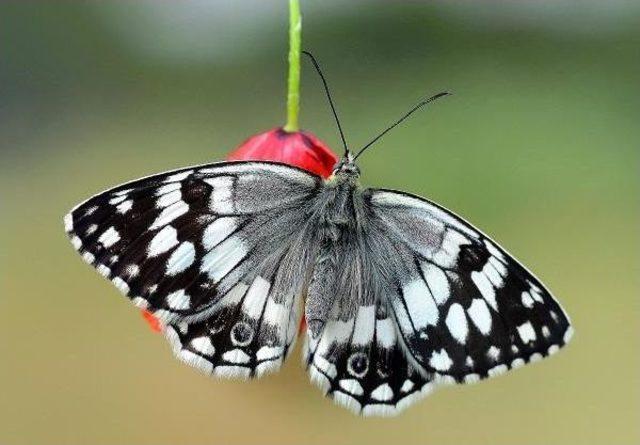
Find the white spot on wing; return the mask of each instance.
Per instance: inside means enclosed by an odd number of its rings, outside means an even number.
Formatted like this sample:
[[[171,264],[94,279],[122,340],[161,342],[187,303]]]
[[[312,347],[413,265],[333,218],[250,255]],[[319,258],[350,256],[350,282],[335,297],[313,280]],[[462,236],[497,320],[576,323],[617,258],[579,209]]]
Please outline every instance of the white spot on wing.
[[[225,378],[238,379],[236,378],[248,379],[251,374],[251,370],[247,367],[242,366],[238,366],[222,365],[214,368],[214,375],[220,377]]]
[[[163,209],[161,213],[157,217],[149,228],[149,230],[153,230],[163,226],[170,223],[179,217],[183,215],[189,211],[189,205],[181,200]]]
[[[316,354],[313,360],[313,364],[320,370],[331,378],[335,378],[337,374],[337,370],[335,365],[326,360],[325,358],[318,354]]]
[[[264,311],[263,318],[263,323],[267,324],[274,327],[282,341],[286,341],[282,336],[284,330],[285,330],[283,325],[289,316],[289,310],[285,304],[276,303],[273,298],[268,298]]]
[[[79,250],[82,246],[82,242],[79,237],[75,236],[74,235],[71,239],[71,242],[73,246],[76,250]]]
[[[494,377],[505,373],[508,369],[507,365],[502,364],[489,369],[487,372],[490,377]]]
[[[258,361],[269,360],[273,360],[281,358],[285,348],[279,346],[273,347],[267,346],[263,346],[258,350],[256,354],[256,358]]]
[[[500,349],[493,345],[487,350],[487,357],[495,361],[497,361],[499,359],[500,355]]]
[[[343,379],[339,381],[339,386],[345,391],[352,394],[357,395],[361,395],[364,393],[363,389],[358,380],[354,379]]]
[[[325,394],[330,390],[331,384],[328,378],[321,372],[317,370],[315,366],[311,366],[309,369],[310,378],[312,382],[322,389]]]
[[[101,234],[98,240],[106,249],[112,246],[120,240],[120,235],[113,226],[107,229],[106,231]]]
[[[180,310],[184,310],[190,308],[190,299],[189,295],[185,294],[184,288],[168,294],[166,298],[167,304],[171,309]]]
[[[64,215],[64,223],[65,231],[68,233],[72,231],[73,229],[73,217],[71,213]]]
[[[446,371],[450,369],[453,364],[453,362],[444,348],[439,351],[433,351],[429,360],[429,365],[434,369],[438,371]]]
[[[246,353],[240,349],[235,349],[230,351],[225,352],[222,356],[223,360],[231,363],[242,364],[247,364],[250,360],[250,356]]]
[[[115,197],[109,200],[109,204],[114,205],[116,205],[122,202],[127,199],[126,193]]]
[[[496,299],[495,290],[488,278],[484,273],[475,271],[471,273],[471,277],[474,283],[475,283],[484,299],[489,303],[493,309],[497,311],[497,304]]]
[[[425,278],[429,288],[437,304],[440,305],[447,301],[450,295],[450,288],[449,283],[445,274],[439,267],[425,262],[422,267]]]
[[[501,288],[504,284],[504,280],[495,268],[491,262],[487,262],[482,270],[487,277],[493,285],[497,288]]]
[[[171,226],[166,226],[155,235],[152,239],[148,247],[147,252],[148,257],[154,257],[166,252],[178,244],[177,235],[176,229]]]
[[[377,343],[380,347],[385,348],[391,348],[396,344],[397,340],[395,328],[393,322],[391,318],[376,320],[376,335]]]
[[[333,400],[340,405],[355,413],[359,413],[361,409],[361,405],[356,399],[351,396],[337,390],[333,395]]]
[[[536,334],[531,322],[527,322],[517,327],[518,332],[521,339],[525,344],[536,340]]]
[[[112,280],[113,284],[124,294],[128,294],[129,290],[129,287],[127,283],[119,277],[114,277]]]
[[[487,335],[491,332],[492,317],[488,307],[485,301],[478,298],[473,300],[471,305],[467,310],[468,315],[479,330],[483,335]]]
[[[111,273],[111,269],[108,267],[102,264],[98,264],[96,267],[97,270],[103,277],[108,278]]]
[[[428,325],[436,325],[438,321],[438,310],[425,283],[422,279],[415,279],[402,287],[404,298],[407,308],[416,330],[420,330],[424,328]]]
[[[415,386],[413,382],[411,380],[407,379],[403,384],[400,390],[402,391],[400,392],[406,393],[413,389],[414,385]]]
[[[180,190],[175,190],[165,194],[159,197],[156,202],[156,207],[160,208],[164,208],[177,202],[182,199],[182,195]]]
[[[488,251],[494,256],[504,261],[505,257],[499,249],[490,242],[487,240],[483,241],[487,247]]]
[[[256,320],[260,318],[265,307],[265,302],[269,294],[271,283],[258,275],[252,283],[247,292],[242,305],[242,311],[245,316]]]
[[[211,374],[213,370],[213,366],[211,362],[200,356],[190,351],[186,350],[180,350],[178,353],[178,358],[185,363],[198,369],[206,374]]]
[[[182,172],[176,173],[169,176],[163,182],[168,183],[176,181],[181,181],[187,178],[193,171],[194,170],[188,170]]]
[[[215,282],[219,281],[237,265],[247,254],[247,249],[242,239],[236,236],[229,238],[205,255],[202,260],[201,271],[207,273],[210,278]]]
[[[126,195],[134,190],[132,189],[124,189],[119,191],[118,191],[113,194],[116,196],[122,196]],[[94,211],[98,208],[96,206],[96,208],[92,210]]]
[[[182,272],[191,266],[195,260],[195,248],[193,243],[185,241],[179,245],[171,255],[167,261],[167,275],[172,276]]]
[[[468,326],[466,316],[463,307],[459,303],[455,303],[450,306],[446,319],[446,325],[453,338],[461,344],[465,344],[468,333]]]
[[[215,348],[211,341],[211,339],[207,336],[201,336],[203,337],[198,337],[191,340],[190,344],[192,348],[200,353],[205,355],[212,356],[215,352]]]
[[[203,245],[206,250],[210,250],[225,239],[238,228],[238,219],[234,217],[220,217],[215,220],[206,227],[203,234]]]
[[[359,308],[356,318],[354,330],[352,339],[352,343],[356,345],[366,345],[371,343],[374,335],[375,321],[375,312],[376,308],[375,304],[370,306],[363,306]]]
[[[220,176],[206,179],[203,180],[213,188],[210,198],[210,208],[213,212],[221,214],[229,213],[233,213],[235,208],[232,197],[233,185],[233,177],[227,176]]]
[[[139,274],[139,270],[140,270],[139,266],[135,264],[132,264],[127,266],[124,270],[124,274],[129,278],[133,278],[137,276]]]
[[[393,397],[393,391],[391,387],[386,383],[384,383],[371,392],[371,398],[375,400],[382,401],[390,401]]]
[[[492,255],[489,259],[489,261],[500,275],[505,278],[507,274],[507,269],[505,265],[496,257]]]
[[[362,409],[361,415],[366,416],[379,416],[384,417],[393,416],[397,414],[398,410],[395,406],[387,404],[374,404],[370,405],[365,405]]]
[[[131,209],[133,205],[133,201],[131,200],[127,200],[117,205],[116,208],[117,212],[121,214],[125,214]]]
[[[157,189],[155,193],[156,196],[161,196],[174,191],[182,189],[181,188],[181,184],[180,182],[176,182],[174,183],[170,183],[162,186]]]
[[[534,306],[534,301],[529,292],[525,291],[523,291],[521,295],[521,299],[522,303],[526,308],[530,308]]]
[[[568,343],[573,336],[574,332],[574,329],[570,326],[569,326],[563,336],[563,341],[565,344]]]
[[[353,330],[354,319],[350,319],[345,321],[336,320],[332,319],[327,322],[323,331],[323,333],[318,345],[316,357],[327,352],[329,348],[334,342],[340,344],[347,343]]]

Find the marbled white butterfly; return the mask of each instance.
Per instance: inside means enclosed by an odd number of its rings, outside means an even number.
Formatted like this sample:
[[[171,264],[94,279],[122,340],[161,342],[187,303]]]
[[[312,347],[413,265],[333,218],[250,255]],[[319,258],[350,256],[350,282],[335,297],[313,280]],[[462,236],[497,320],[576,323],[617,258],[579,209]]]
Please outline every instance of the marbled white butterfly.
[[[167,324],[164,331],[179,358],[209,374],[231,377],[256,377],[278,369],[295,341],[304,301],[304,314],[308,322],[306,360],[312,379],[339,403],[364,414],[391,414],[431,391],[437,383],[474,382],[554,353],[568,341],[572,331],[564,311],[539,281],[492,240],[449,211],[420,197],[397,191],[361,188],[358,183],[359,170],[350,158],[344,158],[328,180],[288,165],[265,162],[234,162],[205,165],[152,176],[108,190],[75,207],[65,218],[65,227],[76,250],[139,307],[147,309]]]
[[[535,277],[491,239],[448,210],[418,196],[391,190],[361,188],[355,160],[370,144],[353,156],[345,146],[345,154],[328,179],[292,166],[271,162],[224,162],[183,169],[140,179],[104,192],[75,207],[64,219],[65,228],[76,251],[139,307],[150,311],[165,324],[164,331],[178,358],[212,376],[254,378],[279,369],[295,341],[302,316],[302,305],[307,323],[305,359],[312,380],[339,404],[364,415],[392,415],[430,392],[439,384],[475,382],[554,354],[573,334],[568,317],[554,298]],[[408,115],[443,93],[420,103]]]

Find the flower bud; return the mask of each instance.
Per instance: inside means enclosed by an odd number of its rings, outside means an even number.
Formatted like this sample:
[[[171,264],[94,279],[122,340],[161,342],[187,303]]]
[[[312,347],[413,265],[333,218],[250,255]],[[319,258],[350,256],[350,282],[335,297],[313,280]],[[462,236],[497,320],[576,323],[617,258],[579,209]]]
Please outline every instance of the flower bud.
[[[288,132],[279,127],[265,132],[252,136],[227,156],[227,160],[260,160],[281,162],[298,167],[324,177],[328,177],[332,172],[334,166],[338,160],[337,155],[330,150],[326,145],[312,134],[304,131]]]

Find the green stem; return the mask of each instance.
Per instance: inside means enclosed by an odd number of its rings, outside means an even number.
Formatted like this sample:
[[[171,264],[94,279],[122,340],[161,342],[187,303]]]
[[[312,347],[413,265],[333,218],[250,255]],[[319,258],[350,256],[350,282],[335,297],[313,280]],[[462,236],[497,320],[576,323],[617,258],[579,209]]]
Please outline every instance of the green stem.
[[[301,46],[301,32],[302,24],[299,0],[289,0],[290,19],[289,24],[289,51],[288,60],[289,64],[288,79],[287,110],[287,122],[283,129],[288,132],[295,132],[299,130],[298,115],[299,115],[300,85],[300,68]]]

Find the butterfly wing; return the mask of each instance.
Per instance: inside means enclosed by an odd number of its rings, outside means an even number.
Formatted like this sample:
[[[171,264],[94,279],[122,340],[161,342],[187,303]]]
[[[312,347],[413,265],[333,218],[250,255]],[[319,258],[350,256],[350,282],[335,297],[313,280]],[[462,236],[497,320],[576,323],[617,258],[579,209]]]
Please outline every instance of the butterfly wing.
[[[169,325],[165,331],[180,358],[206,371],[235,376],[257,375],[277,367],[289,349],[300,317],[299,302],[303,281],[314,247],[303,249],[305,220],[299,207],[314,196],[322,181],[319,177],[282,164],[261,162],[232,162],[206,165],[160,174],[125,184],[97,195],[76,207],[65,218],[65,227],[73,245],[86,260],[138,306],[144,308]]]
[[[409,360],[426,375],[434,375],[440,380],[452,382],[471,382],[495,375],[552,354],[568,341],[572,333],[569,319],[556,300],[534,276],[493,241],[456,215],[424,199],[405,193],[388,190],[366,190],[364,194],[373,222],[379,229],[370,235],[380,246],[374,250],[388,252],[377,262],[389,288],[387,297],[403,347]]]
[[[428,394],[433,388],[433,379],[413,366],[407,359],[403,350],[402,342],[397,333],[394,320],[384,300],[373,304],[360,306],[352,316],[345,319],[334,313],[316,340],[311,335],[307,336],[305,360],[312,381],[337,403],[358,414],[387,416],[395,414],[418,399]]]

